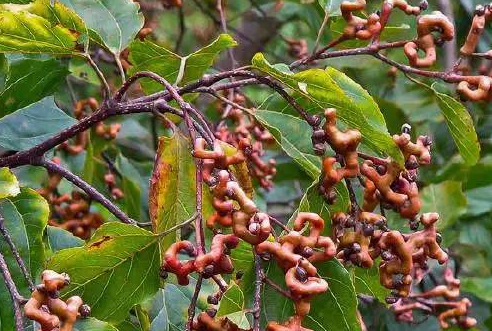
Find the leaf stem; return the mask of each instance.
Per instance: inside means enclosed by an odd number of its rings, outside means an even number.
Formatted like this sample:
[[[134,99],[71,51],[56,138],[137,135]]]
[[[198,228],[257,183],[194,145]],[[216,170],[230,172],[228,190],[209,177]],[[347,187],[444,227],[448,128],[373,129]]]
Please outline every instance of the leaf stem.
[[[85,54],[85,58],[86,58],[89,64],[93,69],[98,77],[104,88],[106,98],[109,98],[111,95],[111,90],[109,85],[104,75],[100,69],[89,54]]]
[[[157,235],[157,236],[162,237],[164,237],[178,230],[191,223],[197,218],[198,214],[196,213],[192,215],[192,217],[179,224],[176,225],[170,228],[165,231],[158,234]]]

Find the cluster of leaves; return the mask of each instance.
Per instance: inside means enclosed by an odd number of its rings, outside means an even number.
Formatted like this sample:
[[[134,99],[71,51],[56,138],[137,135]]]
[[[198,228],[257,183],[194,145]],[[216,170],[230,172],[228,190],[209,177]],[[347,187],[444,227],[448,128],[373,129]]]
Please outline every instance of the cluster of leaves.
[[[418,135],[432,133],[435,148],[433,165],[421,174],[423,212],[438,211],[441,215],[440,229],[460,273],[463,290],[474,297],[474,315],[483,329],[491,328],[492,268],[490,216],[492,212],[492,160],[490,144],[490,110],[487,104],[463,104],[441,86],[410,82],[402,75],[381,75],[387,68],[372,58],[335,58],[327,69],[309,69],[294,74],[283,64],[272,65],[267,61],[289,63],[288,45],[280,35],[294,39],[302,35],[311,46],[315,44],[320,26],[327,24],[320,38],[321,44],[340,35],[344,24],[339,11],[340,0],[285,1],[280,11],[271,12],[275,1],[230,1],[227,8],[229,17],[245,17],[231,23],[240,42],[257,34],[265,51],[247,59],[254,69],[277,80],[290,89],[294,98],[312,115],[328,107],[335,107],[343,124],[361,131],[367,151],[383,156],[401,157],[389,134],[399,132],[402,123],[410,122]],[[46,268],[70,274],[73,283],[63,295],[80,294],[92,308],[92,317],[77,324],[77,330],[128,331],[183,330],[195,283],[183,288],[158,278],[162,252],[180,237],[180,233],[163,237],[157,235],[190,218],[195,210],[195,168],[186,137],[144,114],[116,118],[123,126],[118,137],[112,144],[93,134],[85,151],[74,157],[57,152],[63,165],[101,191],[108,193],[103,177],[108,167],[107,158],[121,176],[121,187],[126,196],[116,203],[133,219],[153,224],[149,230],[119,223],[98,203],[90,207],[104,215],[106,222],[86,243],[64,230],[47,226],[51,208],[35,190],[43,186],[47,178],[44,169],[28,166],[12,170],[0,168],[0,214],[33,278]],[[180,24],[177,10],[159,11],[152,39],[134,40],[145,22],[137,4],[129,0],[33,1],[19,1],[15,4],[0,4],[0,42],[1,60],[0,83],[0,145],[4,152],[26,150],[74,124],[71,98],[80,99],[96,95],[105,87],[90,66],[90,59],[97,61],[112,87],[122,84],[116,69],[128,50],[129,74],[151,70],[179,87],[228,64],[226,51],[238,45],[232,36],[217,34],[218,28],[202,8],[214,8],[214,1],[188,2],[184,5],[186,27],[180,56],[174,50]],[[284,100],[257,87],[245,88],[248,97],[260,104],[253,116],[273,134],[278,145],[267,152],[276,157],[278,173],[273,190],[255,189],[255,201],[263,210],[285,219],[292,219],[301,211],[316,212],[328,221],[333,212],[348,210],[349,196],[345,186],[339,186],[337,204],[328,206],[319,195],[316,187],[321,171],[321,164],[311,145],[311,128]],[[392,330],[399,327],[382,303],[388,292],[379,285],[377,268],[365,270],[345,268],[335,260],[320,267],[319,274],[330,283],[330,292],[314,299],[307,327],[317,330],[361,330],[356,310],[360,309],[369,328]],[[250,327],[250,316],[246,311],[253,299],[254,261],[250,247],[245,244],[232,252],[235,269],[243,274],[240,282],[233,278],[218,307],[218,316],[226,316],[241,327]],[[294,313],[288,300],[269,287],[264,287],[261,311],[262,320],[285,320]],[[0,240],[0,249],[22,295],[29,297],[28,286],[7,244]],[[14,330],[11,298],[0,281],[0,331]],[[388,39],[400,40],[413,36],[413,22],[402,16],[386,30]],[[453,3],[464,35],[473,12],[472,0]],[[196,308],[198,312],[207,309],[206,296],[216,290],[212,283],[205,283]],[[284,275],[273,264],[264,269],[270,279],[282,285]],[[218,117],[209,99],[192,98],[212,118]],[[261,21],[260,28],[268,31],[268,37],[249,31],[248,20]],[[142,90],[147,94],[160,91],[160,85],[143,79]],[[358,304],[357,295],[367,295],[379,299],[379,304]],[[149,192],[149,181],[154,167],[160,183]],[[61,182],[59,193],[69,193],[74,189],[69,182]],[[422,330],[435,330],[435,320],[416,326]],[[391,213],[388,217],[392,227],[401,226]],[[203,213],[206,218],[211,212],[209,203],[205,203]],[[101,54],[109,55],[111,61],[103,62]],[[345,46],[356,47],[358,42],[349,42]],[[224,60],[215,61],[221,53]],[[159,163],[154,165],[155,153]]]

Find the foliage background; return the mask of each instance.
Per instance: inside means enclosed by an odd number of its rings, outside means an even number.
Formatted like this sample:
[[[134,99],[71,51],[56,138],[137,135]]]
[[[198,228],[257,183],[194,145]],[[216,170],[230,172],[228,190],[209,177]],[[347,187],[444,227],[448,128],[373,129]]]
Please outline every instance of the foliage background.
[[[488,104],[466,104],[478,134],[481,151],[480,160],[474,166],[461,157],[445,119],[439,94],[425,86],[411,82],[400,73],[394,77],[388,74],[389,67],[370,57],[347,57],[322,63],[338,69],[365,88],[378,104],[391,133],[399,132],[402,123],[411,123],[414,135],[429,134],[434,140],[432,165],[420,171],[425,211],[439,211],[444,221],[441,225],[444,240],[459,270],[463,290],[473,301],[472,315],[479,320],[479,329],[492,330],[492,221],[492,185],[491,110]],[[80,99],[98,94],[100,84],[92,70],[80,59],[33,54],[23,55],[7,54],[1,56],[0,91],[0,145],[6,150],[24,149],[74,122],[70,97],[72,92]],[[230,32],[239,45],[235,49],[236,59],[242,64],[249,64],[257,51],[262,51],[269,63],[292,63],[284,38],[306,39],[311,49],[327,11],[333,19],[320,38],[323,43],[338,35],[341,27],[337,11],[339,0],[303,1],[287,0],[280,11],[272,14],[272,1],[231,1],[226,4]],[[158,136],[166,136],[172,140],[171,131],[155,123],[149,116],[143,114],[112,119],[122,124],[122,130],[114,144],[109,144],[92,134],[89,149],[76,157],[62,157],[62,163],[103,192],[107,189],[102,179],[107,166],[104,156],[109,157],[122,176],[121,184],[126,194],[120,205],[131,217],[143,222],[149,221],[148,191]],[[91,284],[90,292],[102,288],[105,296],[116,295],[123,298],[141,290],[143,295],[126,306],[132,313],[114,317],[107,317],[114,307],[105,299],[95,311],[95,317],[110,323],[90,319],[79,325],[79,330],[110,330],[131,331],[183,330],[184,317],[194,287],[182,288],[167,282],[154,296],[152,291],[158,284],[154,237],[149,236],[130,259],[145,262],[141,268],[157,276],[147,282],[148,291],[134,286],[142,274],[128,280],[128,291],[106,288],[95,280]],[[48,266],[69,268],[60,249],[80,246],[84,243],[61,230],[50,227],[43,233],[36,232],[36,224],[47,217],[48,206],[28,188],[22,190],[22,198],[36,200],[41,214],[32,219],[21,198],[3,199],[0,208],[21,251],[35,275],[51,255],[56,254]],[[160,11],[155,15],[156,25],[150,40],[165,49],[174,50],[181,30],[184,36],[178,54],[191,54],[215,41],[220,30],[212,1],[185,1],[182,14],[185,29],[180,28],[180,16],[176,10]],[[270,193],[257,188],[255,199],[261,208],[281,219],[289,219],[296,210],[323,208],[310,187],[313,181],[312,174],[290,158],[279,148],[273,148],[268,154],[276,157],[278,163],[274,189]],[[355,330],[355,292],[382,298],[385,294],[369,272],[342,269],[330,264],[325,277],[338,280],[350,288],[348,292],[332,285],[335,301],[320,299],[318,317],[321,322],[330,315],[329,330]],[[118,26],[111,26],[103,16],[86,14],[86,1],[61,1],[74,9],[84,20],[89,28],[96,30],[110,51],[118,55],[131,41],[143,20],[126,0],[114,0],[115,10],[132,18]],[[251,258],[249,251],[240,249],[232,255],[246,275],[241,285],[231,287],[219,309],[219,315],[227,315],[239,322],[248,324],[242,308],[249,303],[251,289],[247,285],[252,265],[243,262]],[[398,325],[381,302],[360,302],[360,309],[370,330],[438,330],[437,322],[431,318],[417,325]],[[281,133],[280,139],[301,140],[285,120],[275,122],[267,111],[288,116],[289,110],[267,90],[251,86],[246,92],[264,111],[264,123]],[[201,77],[202,72],[211,73],[230,65],[224,50],[234,44],[231,39],[224,37],[212,44],[213,51],[222,55],[214,64],[189,72],[182,83]],[[458,30],[458,45],[466,36],[474,7],[480,1],[452,1]],[[22,187],[38,189],[46,182],[45,170],[26,165],[14,171]],[[274,292],[264,294],[263,316],[281,318],[289,315]],[[390,36],[396,40],[413,37],[413,20],[402,15],[397,17]],[[155,60],[153,70],[171,74],[182,59],[159,48],[164,60]],[[7,292],[0,284],[0,331],[8,330],[10,312]],[[130,61],[141,64],[149,54],[147,42],[135,41],[130,46]],[[194,102],[212,118],[217,118],[214,101],[201,97]],[[99,61],[112,86],[120,83],[114,66]],[[81,247],[63,254],[77,254],[74,264],[88,257]],[[209,283],[199,302],[198,309],[206,309],[205,297],[213,288]],[[173,210],[174,223],[187,217],[186,211]],[[448,85],[431,85],[435,90],[455,95]],[[114,217],[95,204],[93,208],[100,211],[110,222]],[[68,182],[62,182],[61,193],[73,190]],[[404,62],[403,53],[394,52],[391,57]],[[107,248],[108,255],[118,252],[118,247]],[[143,84],[145,91],[152,91],[156,86]],[[6,254],[8,248],[0,241],[0,250]],[[44,245],[45,258],[36,248]],[[437,8],[437,2],[430,0],[431,10]],[[109,223],[101,231],[106,231],[115,224]],[[81,281],[91,277],[86,270]],[[275,268],[268,274],[275,279]],[[492,40],[488,31],[485,40]],[[489,43],[480,46],[486,51]],[[19,222],[26,226],[19,230]],[[138,65],[130,70],[140,70]]]

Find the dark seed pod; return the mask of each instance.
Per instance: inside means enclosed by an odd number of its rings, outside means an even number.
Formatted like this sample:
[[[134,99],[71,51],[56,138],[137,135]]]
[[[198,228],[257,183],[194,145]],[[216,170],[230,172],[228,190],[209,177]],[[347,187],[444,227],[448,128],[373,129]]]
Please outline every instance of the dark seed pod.
[[[401,129],[402,133],[407,134],[411,134],[411,130],[412,128],[410,124],[406,123],[402,125]]]
[[[79,312],[82,318],[85,318],[89,316],[91,312],[91,307],[89,305],[85,304],[84,304],[79,308]]]
[[[359,243],[353,243],[352,246],[351,251],[356,254],[360,253],[361,251],[361,247]]]
[[[475,15],[480,16],[481,16],[485,15],[485,11],[486,11],[485,7],[482,5],[477,5],[475,9]]]
[[[370,237],[374,235],[374,227],[370,224],[363,224],[363,232],[364,236],[369,237]]]
[[[423,11],[427,10],[428,8],[428,1],[426,0],[422,0],[419,4],[419,8]]]
[[[301,255],[306,258],[307,258],[311,257],[314,253],[313,249],[310,247],[305,247],[302,251]]]
[[[386,174],[387,170],[386,166],[382,165],[377,165],[376,167],[376,171],[377,171],[379,175],[383,175]]]
[[[307,272],[304,268],[297,266],[296,269],[296,276],[298,280],[302,282],[306,282],[308,278]]]
[[[417,231],[419,227],[420,224],[418,220],[413,220],[409,222],[410,229],[413,231]]]
[[[405,164],[405,168],[408,170],[415,170],[419,168],[419,164],[417,160],[416,159],[412,157],[413,158],[408,159]]]
[[[350,248],[346,248],[344,249],[343,250],[344,258],[345,260],[349,260],[350,256],[352,253],[352,249]]]
[[[431,146],[433,143],[432,137],[431,139],[429,136],[425,136],[422,142],[425,146]]]
[[[213,294],[210,294],[207,298],[207,303],[208,303],[212,305],[217,305],[219,302],[218,298]]]
[[[197,255],[197,251],[195,247],[191,246],[189,247],[185,250],[187,254],[191,257],[196,257]]]
[[[214,308],[208,308],[206,311],[207,315],[211,317],[212,318],[214,318],[216,316],[217,312],[218,311]]]
[[[436,236],[436,242],[439,244],[443,243],[442,242],[442,235],[439,233],[437,233]]]
[[[160,271],[159,276],[163,279],[167,279],[168,277],[169,276],[167,271],[163,268],[161,268]]]
[[[238,280],[242,279],[243,275],[244,277],[244,272],[241,270],[237,271],[237,272],[235,276],[236,280]]]
[[[208,278],[212,276],[214,272],[214,268],[215,269],[213,265],[209,265],[205,267],[203,272],[203,276],[206,278]]]
[[[248,230],[251,234],[256,235],[258,234],[260,229],[260,225],[257,223],[251,223],[250,225],[249,223]]]
[[[393,255],[388,251],[383,251],[381,254],[381,258],[385,261],[390,261],[393,257]]]
[[[54,292],[49,292],[48,294],[51,299],[58,299],[60,296],[60,291],[52,291]]]

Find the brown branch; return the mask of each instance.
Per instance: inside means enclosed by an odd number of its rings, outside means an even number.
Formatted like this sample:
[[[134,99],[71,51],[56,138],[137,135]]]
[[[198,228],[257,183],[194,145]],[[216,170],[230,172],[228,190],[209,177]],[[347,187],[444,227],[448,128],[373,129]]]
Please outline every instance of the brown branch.
[[[188,308],[188,319],[186,327],[186,331],[191,331],[195,314],[195,313],[198,297],[200,293],[203,280],[203,278],[202,274],[199,274],[198,277],[193,296],[192,297],[190,304]]]
[[[272,280],[265,276],[264,275],[263,282],[265,283],[271,287],[283,296],[289,299],[289,300],[293,300],[294,299],[291,294],[287,291],[283,289],[277,284],[272,281]]]
[[[4,257],[0,251],[0,273],[1,271],[6,286],[10,294],[12,302],[12,307],[14,312],[15,326],[15,331],[23,331],[23,319],[20,304],[22,300],[10,273]]]
[[[79,177],[63,167],[45,158],[39,158],[41,159],[32,162],[31,164],[44,167],[47,171],[58,174],[69,181],[76,186],[86,193],[91,199],[99,202],[109,211],[116,217],[124,223],[136,225],[138,223],[129,217],[117,206],[104,196],[96,189]]]
[[[260,320],[261,302],[262,284],[263,286],[264,275],[259,255],[254,252],[255,278],[255,287],[253,307],[253,327],[252,331],[260,331]]]
[[[5,221],[2,215],[0,215],[0,232],[4,238],[8,245],[21,271],[31,291],[34,291],[35,286],[30,274],[22,258],[5,226]]]

